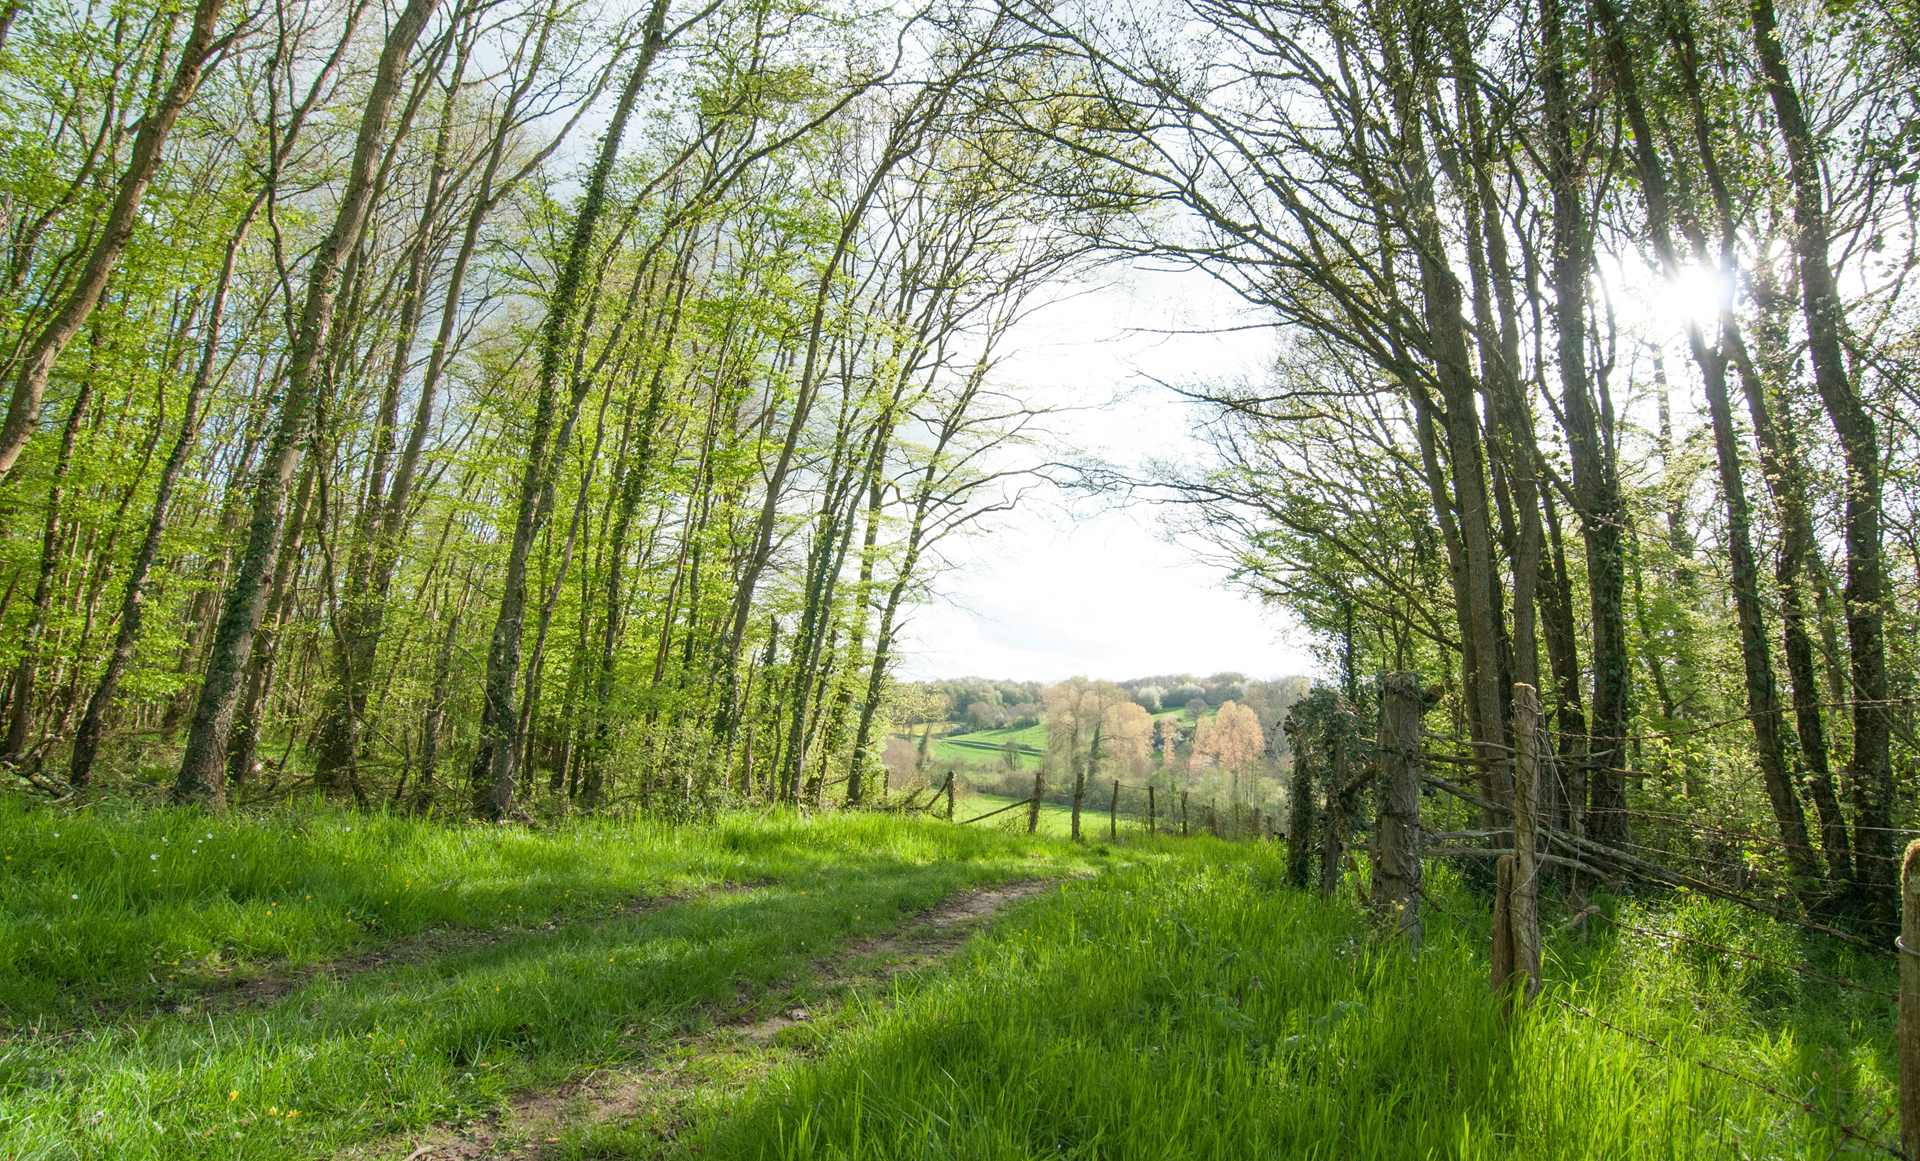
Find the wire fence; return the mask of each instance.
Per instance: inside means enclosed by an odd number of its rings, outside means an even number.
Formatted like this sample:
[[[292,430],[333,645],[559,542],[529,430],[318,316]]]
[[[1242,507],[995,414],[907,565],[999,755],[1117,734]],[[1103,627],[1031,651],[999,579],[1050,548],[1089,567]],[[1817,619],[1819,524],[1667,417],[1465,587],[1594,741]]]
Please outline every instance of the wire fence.
[[[1688,771],[1635,769],[1614,760],[1628,744],[1695,736],[1750,724],[1751,714],[1675,729],[1609,738],[1543,729],[1516,712],[1515,746],[1458,736],[1421,736],[1418,779],[1437,821],[1419,832],[1427,855],[1498,859],[1492,939],[1496,982],[1502,956],[1526,940],[1511,928],[1523,910],[1538,924],[1531,883],[1525,908],[1513,899],[1512,869],[1517,857],[1527,853],[1529,865],[1552,866],[1556,852],[1579,865],[1566,879],[1569,915],[1561,933],[1600,923],[1666,947],[1708,953],[1732,969],[1756,966],[1793,976],[1822,989],[1839,989],[1920,1014],[1920,971],[1915,971],[1915,996],[1782,956],[1689,932],[1649,925],[1587,902],[1578,873],[1616,888],[1638,883],[1697,892],[1753,911],[1818,941],[1844,946],[1882,964],[1900,958],[1889,939],[1838,925],[1807,906],[1807,899],[1844,899],[1865,881],[1886,882],[1901,857],[1865,848],[1865,840],[1838,851],[1826,849],[1827,839],[1912,838],[1920,829],[1847,819],[1842,836],[1822,830],[1827,818],[1802,819],[1797,841],[1777,799],[1762,806],[1780,829],[1771,833],[1728,811],[1726,800],[1688,810]],[[1857,1146],[1898,1157],[1909,1155],[1887,1135],[1900,1106],[1891,1106],[1873,1127],[1851,1122],[1784,1086],[1715,1060],[1700,1058],[1574,1002],[1557,987],[1542,994],[1569,1013],[1687,1064],[1720,1075],[1792,1108]],[[1568,776],[1610,775],[1639,782],[1643,793],[1670,786],[1683,790],[1676,800],[1658,796],[1653,805],[1598,806],[1568,802]],[[1535,787],[1551,780],[1561,795],[1552,808],[1536,819]],[[1915,704],[1918,698],[1828,704],[1827,708],[1872,708]],[[1419,904],[1460,921],[1432,892],[1420,890]],[[1544,988],[1536,960],[1525,995]],[[1920,1036],[1920,1019],[1901,1021],[1902,1035]],[[1903,1074],[1902,1085],[1913,1086],[1920,1107],[1920,1084]],[[1474,821],[1472,830],[1454,825],[1463,817]],[[1587,833],[1588,823],[1604,833],[1604,838]]]
[[[1743,908],[1800,933],[1811,956],[1822,945],[1844,947],[1882,966],[1903,958],[1879,928],[1847,926],[1807,901],[1846,898],[1864,882],[1889,883],[1899,858],[1854,842],[1841,859],[1825,848],[1827,817],[1804,818],[1802,838],[1790,843],[1775,803],[1749,801],[1731,812],[1726,794],[1694,804],[1687,770],[1637,768],[1618,761],[1630,746],[1695,737],[1752,724],[1754,714],[1612,737],[1550,729],[1534,715],[1514,730],[1515,743],[1425,732],[1419,696],[1401,696],[1398,712],[1411,732],[1392,742],[1384,681],[1379,743],[1348,786],[1328,770],[1292,783],[1326,802],[1283,821],[1277,808],[1237,801],[1196,803],[1178,786],[1109,779],[1083,782],[1078,804],[1059,792],[1027,795],[953,821],[971,825],[1024,812],[1031,830],[1043,808],[1071,807],[1082,832],[1132,833],[1287,838],[1290,874],[1301,885],[1315,875],[1326,892],[1353,863],[1343,850],[1362,832],[1372,846],[1373,906],[1401,901],[1397,925],[1418,941],[1422,908],[1471,931],[1487,921],[1458,914],[1459,903],[1426,889],[1418,864],[1438,858],[1503,865],[1493,878],[1492,957],[1496,988],[1517,977],[1524,998],[1539,993],[1570,1014],[1685,1064],[1730,1079],[1877,1155],[1908,1156],[1887,1134],[1899,1105],[1870,1126],[1848,1121],[1788,1085],[1694,1054],[1569,999],[1564,980],[1548,989],[1541,973],[1538,884],[1550,873],[1562,884],[1568,912],[1558,936],[1601,924],[1664,947],[1706,953],[1732,969],[1758,967],[1912,1012],[1913,1037],[1920,1041],[1920,949],[1912,955],[1914,997],[1835,969],[1625,915],[1587,901],[1590,887],[1680,889]],[[1614,774],[1652,801],[1598,806],[1572,801],[1579,779]],[[1920,838],[1920,828],[1850,820],[1847,837]],[[955,817],[952,773],[918,807]],[[1347,793],[1366,782],[1375,785],[1377,814],[1364,818]],[[1822,709],[1871,709],[1920,705],[1920,697],[1875,702],[1828,702]],[[1915,1087],[1913,1105],[1920,1112],[1920,1078],[1901,1078]],[[1393,842],[1409,844],[1394,871]],[[1305,818],[1309,834],[1287,834]],[[1537,694],[1524,689],[1537,716]],[[1296,748],[1295,763],[1313,760]]]

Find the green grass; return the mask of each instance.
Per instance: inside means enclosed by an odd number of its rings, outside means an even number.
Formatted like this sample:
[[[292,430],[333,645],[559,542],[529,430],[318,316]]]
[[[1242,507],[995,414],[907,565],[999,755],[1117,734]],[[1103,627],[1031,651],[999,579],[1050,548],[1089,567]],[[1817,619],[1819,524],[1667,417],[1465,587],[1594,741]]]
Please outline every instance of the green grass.
[[[1019,769],[1031,772],[1039,767],[1045,756],[1048,736],[1045,723],[1012,728],[966,731],[955,725],[951,732],[936,735],[929,744],[929,755],[936,762],[1000,767],[1004,761],[1004,748],[1010,740],[1019,747]],[[1168,718],[1190,728],[1196,721],[1185,706],[1154,713],[1154,719]],[[919,736],[914,732],[901,735],[917,746]]]
[[[1891,1136],[1892,1006],[1733,957],[1603,928],[1589,944],[1550,939],[1548,996],[1509,1025],[1486,986],[1485,921],[1430,917],[1428,946],[1417,959],[1372,938],[1349,893],[1330,901],[1284,887],[1274,849],[1197,840],[1134,847],[1163,852],[1035,903],[970,948],[956,965],[901,987],[893,1005],[869,1005],[847,1015],[826,1040],[743,1091],[717,1090],[692,1103],[692,1128],[667,1141],[637,1126],[580,1134],[573,1156],[1014,1161],[1043,1156],[1128,1161],[1186,1158],[1823,1158],[1873,1155],[1801,1109],[1700,1065],[1702,1061],[1762,1080],[1883,1141]],[[1628,906],[1633,923],[1665,930],[1708,933],[1743,951],[1809,954],[1786,930],[1716,903],[1697,900]],[[1827,968],[1888,986],[1891,965],[1813,948]],[[1562,1007],[1562,999],[1654,1040],[1658,1051]],[[1478,915],[1483,905],[1457,887],[1437,887],[1450,910]]]
[[[321,812],[214,821],[193,812],[104,807],[66,815],[0,800],[0,946],[11,1030],[0,1031],[0,1158],[321,1158],[491,1112],[516,1091],[553,1089],[597,1068],[647,1068],[724,1015],[774,1010],[796,988],[821,1015],[759,1055],[687,1061],[693,1083],[633,1123],[574,1129],[563,1147],[572,1156],[854,1159],[1495,1158],[1849,1157],[1870,1155],[1825,1123],[1836,1119],[1886,1140],[1893,1080],[1891,1004],[1773,966],[1786,961],[1890,990],[1892,957],[1864,957],[1719,902],[1666,896],[1604,901],[1618,920],[1577,941],[1550,906],[1546,997],[1509,1024],[1486,986],[1486,901],[1436,869],[1426,949],[1416,958],[1374,935],[1348,888],[1330,900],[1284,886],[1280,848],[1197,839],[1074,845],[978,825],[881,815],[730,815],[708,826],[588,821],[542,831]],[[819,960],[969,885],[1102,867],[1017,907],[950,961],[895,978],[889,1002],[806,991]],[[485,928],[494,938],[303,983],[268,1003],[166,1012],[219,969],[269,974],[385,946],[436,926]],[[1719,1073],[1702,1061],[1812,1102],[1815,1115]],[[961,818],[1011,800],[974,794],[960,802]],[[1572,1005],[1656,1042],[1656,1050],[1564,1005]],[[1064,834],[1067,810],[1048,805],[1043,825]],[[622,905],[673,892],[654,910]]]
[[[980,730],[946,735],[934,739],[929,747],[930,757],[936,761],[978,766],[1000,767],[1004,765],[1006,745],[1011,741],[1018,748],[1017,759],[1019,769],[1027,771],[1038,769],[1044,759],[1048,735],[1043,723],[1008,729]]]
[[[956,820],[965,821],[1023,800],[1008,796],[976,791],[971,791],[956,798]],[[1071,808],[1056,803],[1042,802],[1037,833],[1055,837],[1069,836],[1071,832]],[[1009,833],[1025,834],[1029,813],[1023,806],[971,824],[973,828],[994,829]],[[1083,827],[1090,836],[1094,833],[1094,819],[1091,813],[1083,812]],[[1105,821],[1103,815],[1099,821],[1098,835],[1105,836]]]
[[[193,813],[123,811],[63,817],[12,807],[1,932],[10,954],[89,999],[97,991],[77,974],[99,964],[99,993],[134,1002],[151,998],[134,974],[141,962],[163,967],[183,948],[214,946],[266,970],[388,940],[404,927],[439,921],[520,922],[497,941],[420,962],[398,962],[336,979],[322,975],[269,1004],[208,1014],[153,1015],[141,1009],[0,1040],[0,1158],[323,1157],[346,1146],[483,1112],[520,1087],[558,1083],[593,1067],[648,1057],[671,1039],[805,971],[818,956],[845,941],[889,928],[961,887],[1085,865],[1088,851],[930,820],[871,815],[738,817],[677,829],[605,822],[538,832],[320,813],[303,825],[283,817],[215,824]],[[720,878],[764,886],[698,895],[646,913],[608,912],[614,900]],[[9,989],[47,1024],[85,1005],[56,1003],[8,970]],[[57,894],[92,893],[83,914],[55,915]],[[282,906],[298,919],[299,938],[278,935]],[[72,838],[74,854],[58,862],[52,844]]]
[[[75,815],[33,810],[13,798],[0,798],[0,1009],[0,1020],[16,1026],[71,1019],[94,1006],[150,1005],[179,998],[203,984],[260,968],[317,962],[435,926],[492,927],[515,921],[595,914],[638,896],[776,872],[695,832],[642,823],[586,822],[556,831],[425,823],[414,819],[310,810],[220,820],[192,811],[158,811],[108,806]]]

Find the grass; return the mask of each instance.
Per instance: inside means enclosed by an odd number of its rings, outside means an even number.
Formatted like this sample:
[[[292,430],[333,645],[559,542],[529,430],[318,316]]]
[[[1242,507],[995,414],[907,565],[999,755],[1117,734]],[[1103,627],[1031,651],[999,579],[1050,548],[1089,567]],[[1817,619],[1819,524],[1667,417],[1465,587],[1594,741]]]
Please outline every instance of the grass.
[[[929,746],[930,757],[936,761],[975,765],[1003,766],[1005,759],[1006,746],[1010,742],[1016,745],[1018,768],[1025,771],[1037,770],[1045,758],[1047,735],[1045,724],[1036,724],[1016,728],[981,730],[951,734],[935,738]]]
[[[488,1110],[514,1089],[560,1082],[593,1067],[650,1056],[673,1038],[805,971],[828,948],[889,928],[961,887],[1082,865],[1094,855],[1070,847],[938,822],[875,816],[729,818],[716,825],[671,830],[646,824],[588,823],[547,833],[323,813],[302,824],[289,816],[216,824],[191,813],[126,811],[62,817],[13,807],[0,930],[9,954],[77,992],[137,1003],[179,990],[177,976],[143,986],[138,971],[206,945],[264,972],[379,942],[432,922],[516,923],[498,940],[421,962],[397,962],[336,979],[323,974],[269,1004],[204,1015],[153,1014],[138,1007],[95,1019],[7,970],[9,995],[43,1025],[0,1040],[0,1156],[11,1158],[309,1157]],[[700,895],[648,912],[609,911],[613,901],[721,879],[765,885]],[[91,892],[84,912],[57,915],[57,896]],[[73,838],[73,854],[61,862],[48,844]],[[284,906],[298,935],[278,933]],[[101,970],[97,986],[79,982],[90,966]]]
[[[1486,987],[1487,906],[1443,869],[1431,874],[1427,946],[1417,958],[1372,933],[1349,888],[1329,900],[1284,886],[1279,847],[1132,837],[1115,848],[886,815],[735,815],[698,827],[600,820],[540,831],[322,812],[215,821],[193,812],[104,808],[63,815],[0,799],[0,986],[12,1030],[0,1032],[0,1158],[316,1158],[394,1146],[424,1128],[490,1113],[515,1092],[552,1089],[593,1070],[680,1061],[686,1084],[631,1122],[571,1130],[560,1149],[573,1158],[719,1157],[793,1161],[877,1159],[1494,1158],[1854,1157],[1871,1154],[1829,1123],[1890,1137],[1893,1007],[1877,995],[1837,989],[1776,965],[1797,962],[1883,990],[1894,986],[1890,957],[1866,958],[1719,902],[1668,896],[1616,899],[1584,943],[1549,908],[1547,995],[1509,1023]],[[762,1049],[684,1060],[686,1038],[730,1013],[766,1011],[811,979],[820,960],[967,886],[1098,867],[1104,872],[1022,903],[950,961],[897,976],[888,998],[811,996],[819,1015]],[[304,981],[260,1004],[165,1011],[219,974],[274,974],[402,942],[436,927],[485,929],[492,937]],[[1740,1074],[1812,1104],[1812,1113],[1715,1070]],[[961,818],[1007,800],[975,794],[962,802]],[[1066,809],[1048,806],[1044,825],[1064,832]]]
[[[15,798],[0,801],[0,1019],[15,1026],[70,1020],[93,1008],[159,1004],[267,964],[298,967],[438,926],[493,927],[505,922],[598,914],[632,898],[782,871],[777,859],[753,861],[694,832],[643,823],[586,822],[555,832],[425,823],[414,819],[307,810],[220,820],[195,812],[107,806],[75,815],[33,810]]]
[[[970,791],[956,800],[956,820],[965,821],[1023,800],[1008,796],[976,791]],[[1065,837],[1071,834],[1071,807],[1051,802],[1042,802],[1038,826],[1039,834],[1055,837]],[[976,828],[990,828],[1009,833],[1025,834],[1029,812],[1024,808],[1006,810],[1001,814],[970,825]],[[1091,812],[1083,812],[1082,826],[1092,835],[1095,820]],[[1105,835],[1105,820],[1101,816],[1098,834]]]
[[[669,1139],[638,1125],[579,1134],[568,1147],[575,1158],[728,1156],[776,1161],[941,1158],[993,1161],[1048,1157],[1151,1161],[1178,1158],[1509,1158],[1845,1157],[1874,1155],[1825,1123],[1830,1117],[1887,1140],[1894,1073],[1891,1006],[1731,956],[1684,953],[1695,946],[1604,929],[1587,945],[1551,940],[1549,996],[1509,1025],[1485,984],[1485,921],[1431,916],[1427,947],[1417,959],[1372,938],[1349,894],[1329,901],[1284,887],[1274,849],[1199,841],[1141,845],[1162,852],[1034,904],[973,946],[958,963],[900,990],[894,1003],[850,1011],[828,1037],[747,1088],[721,1086],[692,1104],[691,1125]],[[1633,923],[1662,931],[1710,931],[1739,950],[1808,954],[1784,929],[1706,900],[1622,905]],[[1891,965],[1817,949],[1829,968],[1888,985]],[[1701,1065],[1702,1060],[1812,1101],[1818,1116]],[[1563,1000],[1661,1044],[1657,1050],[1562,1006]],[[1436,892],[1462,916],[1483,907],[1444,883]]]
[[[1029,772],[1039,768],[1045,756],[1048,736],[1044,722],[1020,727],[964,731],[955,726],[952,732],[936,735],[929,744],[929,755],[934,761],[957,764],[1001,766],[1004,762],[1005,745],[1011,740],[1018,746],[1018,769]],[[1152,714],[1155,719],[1171,719],[1187,727],[1195,725],[1194,716],[1184,706]],[[901,735],[917,746],[917,731]]]

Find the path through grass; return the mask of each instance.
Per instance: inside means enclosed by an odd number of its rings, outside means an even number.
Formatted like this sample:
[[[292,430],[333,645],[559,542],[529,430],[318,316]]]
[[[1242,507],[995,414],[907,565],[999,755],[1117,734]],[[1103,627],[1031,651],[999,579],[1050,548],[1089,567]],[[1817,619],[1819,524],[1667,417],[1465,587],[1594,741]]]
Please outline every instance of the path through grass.
[[[1063,890],[977,941],[951,969],[918,978],[891,1004],[860,1007],[748,1087],[716,1080],[682,1125],[609,1127],[564,1141],[564,1157],[1022,1161],[1036,1157],[1169,1161],[1178,1158],[1826,1158],[1876,1155],[1831,1127],[1835,1120],[1890,1138],[1892,1009],[1873,996],[1841,995],[1792,974],[1757,973],[1751,958],[1698,959],[1676,950],[1690,945],[1605,935],[1552,960],[1549,999],[1508,1027],[1485,986],[1484,923],[1434,916],[1427,948],[1417,960],[1371,939],[1350,896],[1329,900],[1283,887],[1276,853],[1197,840]],[[1706,926],[1736,949],[1757,949],[1791,937],[1709,901],[1627,904],[1641,924],[1674,931]],[[1758,1079],[1814,1103],[1816,1115],[1731,1079],[1699,1061]],[[1555,996],[1665,1045],[1657,1052],[1571,1011]],[[1850,961],[1833,967],[1871,980],[1889,965]],[[1439,895],[1464,917],[1477,902],[1442,884]]]
[[[186,814],[51,818],[26,813],[28,828],[70,835],[77,820],[101,872],[88,922],[51,913],[46,878],[79,884],[86,878],[75,866],[24,864],[5,878],[7,945],[31,935],[27,956],[71,982],[83,963],[103,963],[102,993],[138,1002],[178,987],[178,981],[143,989],[135,973],[142,961],[164,964],[180,940],[167,917],[201,914],[190,935],[266,972],[422,927],[438,914],[483,924],[485,898],[518,929],[493,941],[433,959],[392,963],[336,978],[322,975],[263,1005],[200,1013],[88,1018],[85,1004],[48,1004],[44,991],[17,986],[41,1029],[15,1027],[0,1046],[0,1156],[15,1161],[44,1158],[325,1157],[349,1146],[483,1114],[524,1088],[558,1085],[591,1069],[639,1059],[797,977],[832,948],[883,932],[963,888],[1082,867],[1096,856],[1066,847],[928,821],[873,816],[737,818],[675,831],[604,823],[545,834],[327,815],[308,827],[268,821],[258,835]],[[184,860],[144,881],[133,857],[192,833],[236,870],[229,878]],[[727,880],[765,886],[699,893],[660,909],[608,912],[607,904],[685,883]],[[298,899],[306,940],[260,939],[284,903]],[[359,922],[367,891],[393,888],[386,914],[408,918],[387,927]],[[543,874],[544,895],[510,886],[509,855]],[[477,883],[464,898],[453,852],[468,844]],[[289,845],[278,861],[266,849],[276,836]],[[108,950],[115,931],[135,946]],[[268,872],[275,898],[257,899]],[[377,841],[347,839],[371,826]],[[354,912],[328,917],[327,901]],[[549,921],[530,920],[544,903]]]
[[[1879,1141],[1890,1136],[1892,1007],[1877,993],[1835,990],[1769,964],[1806,962],[1879,991],[1892,987],[1891,957],[1865,958],[1712,901],[1661,896],[1605,902],[1619,916],[1586,942],[1552,931],[1545,999],[1509,1025],[1485,987],[1485,903],[1438,871],[1426,950],[1417,958],[1372,936],[1348,889],[1328,900],[1284,886],[1278,848],[1205,839],[1073,844],[924,818],[737,816],[703,827],[591,822],[545,832],[333,814],[216,822],[189,812],[55,814],[1,805],[0,934],[9,1027],[0,1032],[0,1158],[400,1158],[433,1126],[481,1125],[489,1137],[442,1130],[433,1140],[592,1158],[740,1157],[773,1161],[1431,1157],[1494,1158],[1857,1157],[1872,1151],[1832,1127],[1844,1123]],[[1014,910],[967,944],[899,935],[911,916],[986,886],[1041,877],[1070,880]],[[236,974],[280,983],[207,1006],[205,985]],[[1727,1075],[1749,1077],[1796,1099],[1784,1101]]]

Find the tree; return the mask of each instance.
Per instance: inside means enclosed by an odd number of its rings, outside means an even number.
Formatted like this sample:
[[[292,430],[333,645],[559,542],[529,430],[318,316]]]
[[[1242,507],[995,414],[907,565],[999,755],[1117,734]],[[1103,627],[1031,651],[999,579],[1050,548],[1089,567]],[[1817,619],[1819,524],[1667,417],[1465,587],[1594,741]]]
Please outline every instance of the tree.
[[[348,176],[332,228],[309,263],[307,288],[295,340],[289,355],[283,399],[258,474],[246,546],[228,586],[183,760],[173,791],[174,800],[225,808],[227,742],[272,577],[271,564],[280,554],[290,492],[310,438],[309,421],[319,402],[322,357],[331,332],[343,266],[357,240],[376,190],[376,169],[392,107],[413,48],[438,0],[410,0],[388,33],[359,126]]]
[[[1064,768],[1071,780],[1071,836],[1078,842],[1082,837],[1080,819],[1088,778],[1098,773],[1109,753],[1129,753],[1135,745],[1144,758],[1147,735],[1136,723],[1147,717],[1117,684],[1076,677],[1046,688],[1043,692],[1046,714],[1049,760]],[[1112,722],[1125,732],[1109,742],[1105,735],[1109,722],[1109,712],[1124,707],[1139,715],[1138,719],[1115,715]]]
[[[0,423],[0,484],[4,484],[36,428],[47,383],[62,354],[93,313],[116,266],[133,237],[145,197],[161,166],[163,151],[175,125],[200,85],[205,68],[231,37],[217,37],[217,27],[226,0],[197,0],[171,79],[140,121],[126,166],[117,182],[111,206],[87,255],[80,274],[55,311],[18,356],[19,365],[4,421]]]
[[[1256,715],[1246,706],[1230,700],[1223,703],[1214,716],[1202,722],[1196,730],[1189,761],[1193,763],[1209,765],[1226,773],[1229,779],[1229,801],[1237,807],[1253,801],[1251,773],[1266,752],[1266,740]]]

